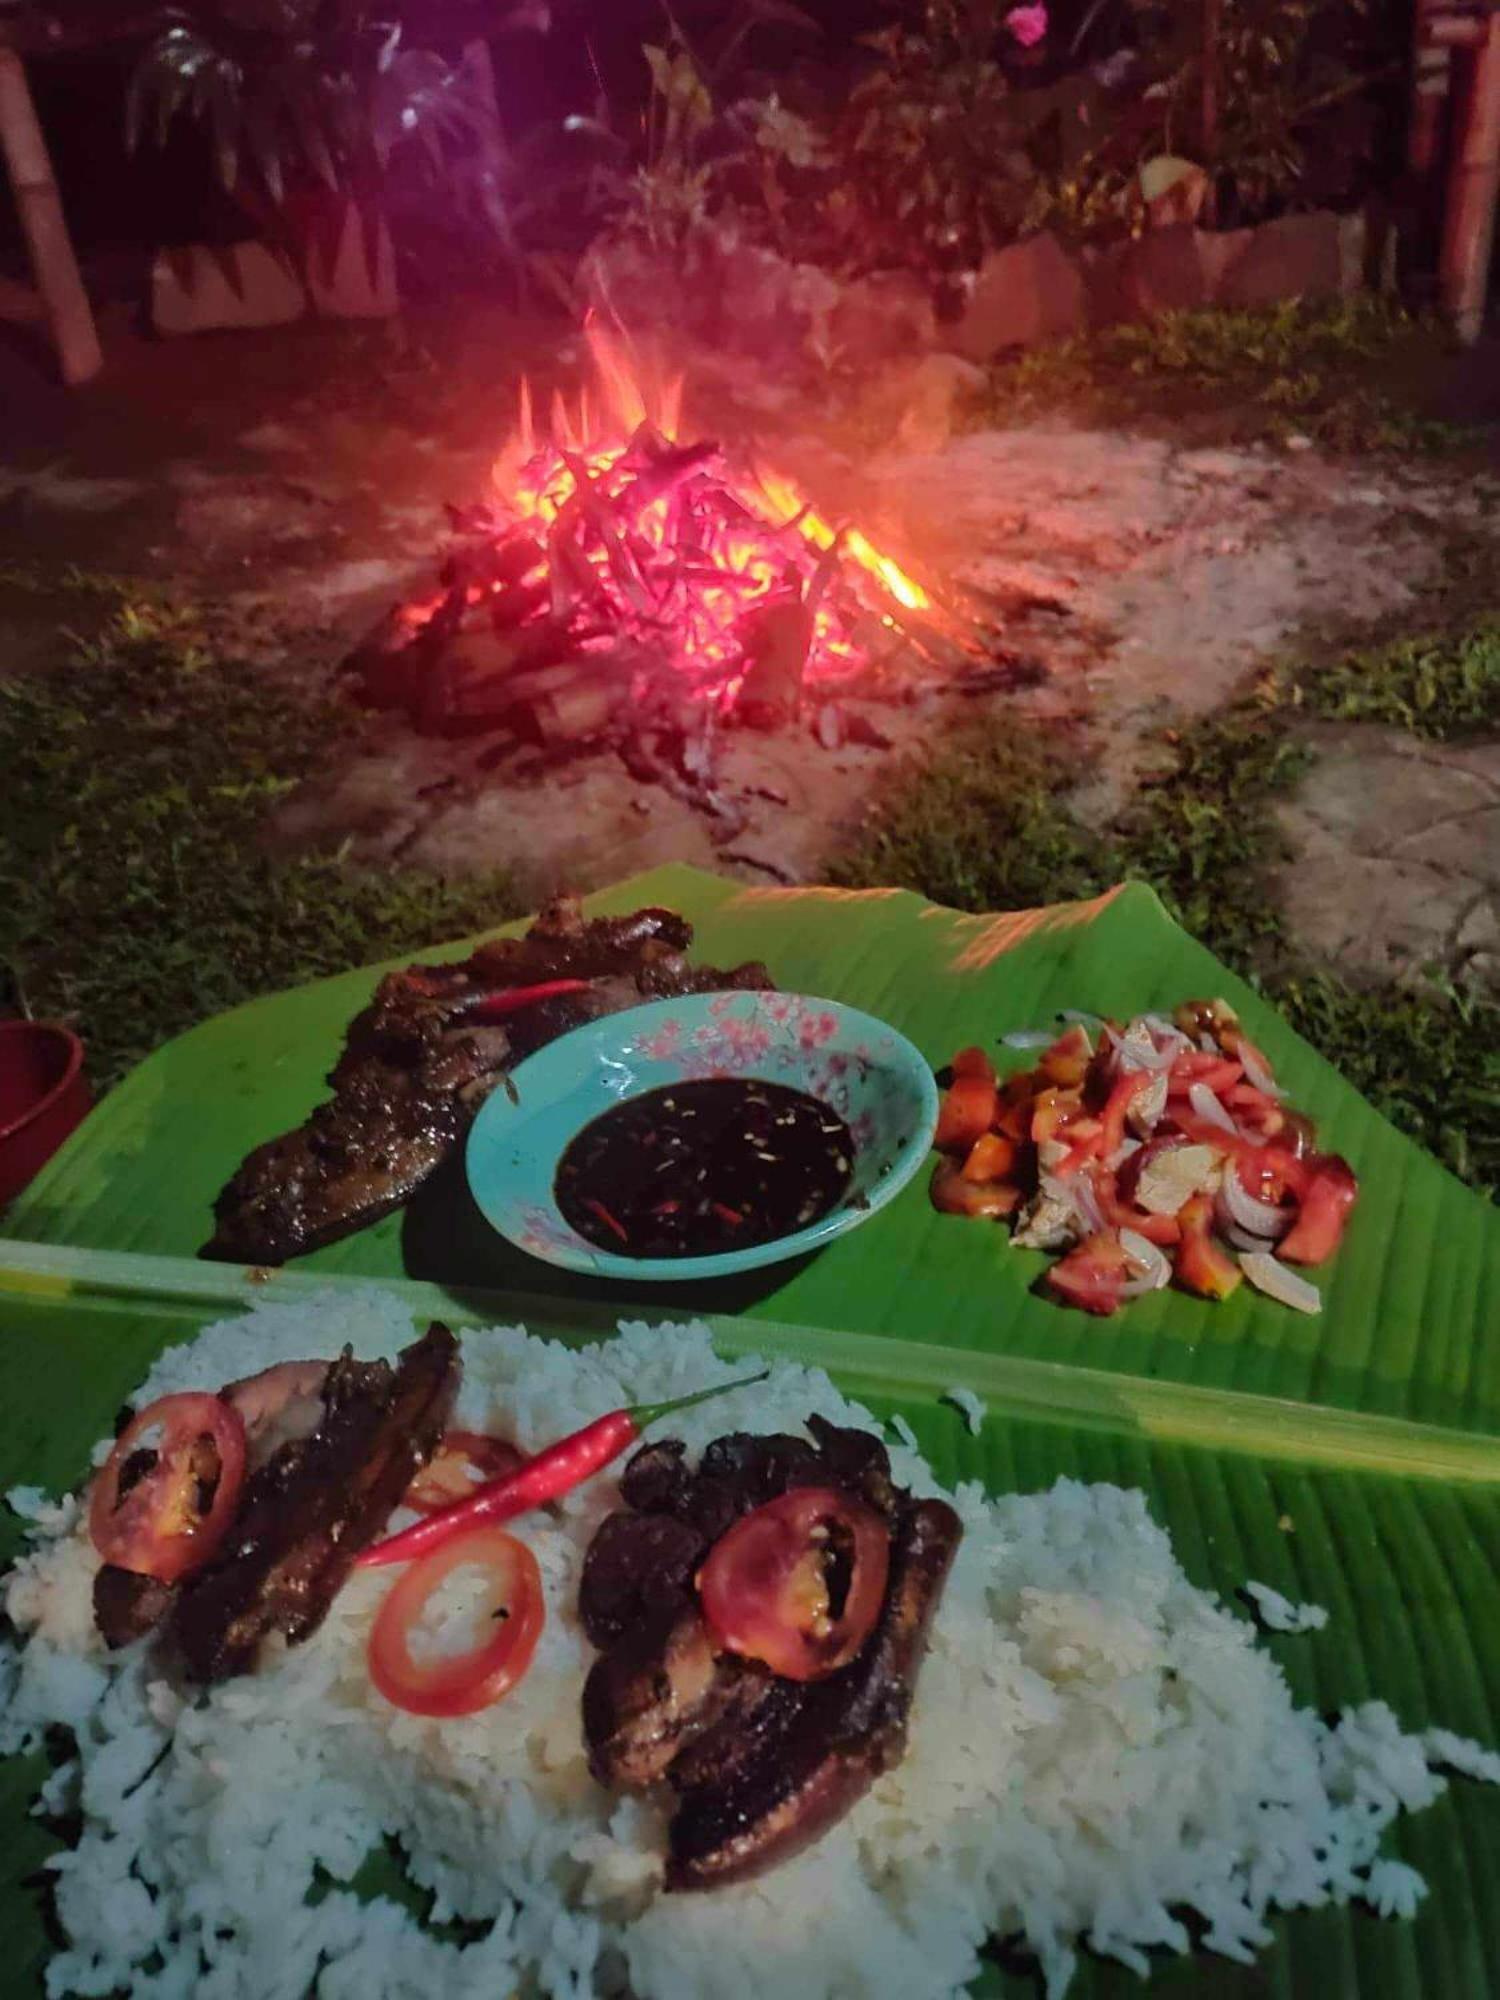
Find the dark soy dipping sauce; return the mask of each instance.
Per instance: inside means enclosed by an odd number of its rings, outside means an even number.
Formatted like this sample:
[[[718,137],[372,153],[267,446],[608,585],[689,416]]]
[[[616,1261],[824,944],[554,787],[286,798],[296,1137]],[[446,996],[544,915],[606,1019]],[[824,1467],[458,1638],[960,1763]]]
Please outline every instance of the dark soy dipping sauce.
[[[571,1141],[558,1164],[554,1192],[561,1213],[578,1233],[598,1248],[630,1258],[703,1256],[763,1243],[806,1227],[828,1213],[849,1189],[855,1150],[849,1126],[833,1111],[806,1092],[753,1078],[687,1082],[654,1090],[613,1107],[591,1122]]]

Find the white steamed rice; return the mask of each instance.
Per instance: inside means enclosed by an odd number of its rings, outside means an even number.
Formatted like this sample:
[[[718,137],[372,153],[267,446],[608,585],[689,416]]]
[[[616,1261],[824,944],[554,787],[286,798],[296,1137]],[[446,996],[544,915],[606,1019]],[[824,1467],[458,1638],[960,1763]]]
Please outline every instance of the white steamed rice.
[[[46,1810],[81,1809],[81,1844],[53,1860],[65,1945],[48,1966],[48,1993],[200,2000],[498,1999],[519,1989],[566,1997],[601,1992],[716,2000],[954,1995],[976,1974],[987,1935],[1024,1933],[1040,1959],[1049,1996],[1063,1993],[1082,1940],[1144,1973],[1152,1948],[1189,1949],[1182,1911],[1199,1913],[1208,1949],[1246,1960],[1269,1941],[1271,1912],[1359,1897],[1383,1913],[1411,1915],[1425,1889],[1420,1876],[1377,1851],[1388,1822],[1444,1790],[1432,1763],[1495,1780],[1500,1758],[1443,1730],[1405,1737],[1385,1704],[1370,1702],[1329,1727],[1293,1701],[1250,1626],[1188,1582],[1139,1493],[1063,1480],[1048,1492],[987,1499],[976,1485],[952,1495],[967,1526],[920,1683],[907,1757],[815,1848],[765,1879],[700,1896],[659,1894],[664,1822],[650,1802],[610,1798],[587,1775],[579,1725],[579,1686],[591,1656],[572,1616],[582,1552],[617,1490],[608,1477],[520,1527],[542,1566],[550,1612],[532,1671],[507,1701],[478,1716],[434,1723],[393,1711],[369,1688],[363,1642],[389,1577],[366,1572],[348,1583],[315,1639],[186,1706],[136,1648],[106,1656],[88,1614],[93,1562],[73,1505],[16,1494],[37,1535],[8,1588],[22,1646],[0,1650],[0,1751],[28,1748],[55,1722],[75,1732],[79,1756],[46,1782]],[[499,1425],[531,1449],[622,1403],[668,1396],[747,1372],[714,1358],[705,1329],[624,1327],[618,1339],[577,1354],[509,1328],[466,1333],[462,1425]],[[391,1353],[413,1335],[405,1309],[391,1296],[362,1291],[285,1305],[271,1299],[160,1358],[137,1397],[218,1384],[274,1362],[352,1345],[363,1358]],[[769,1381],[687,1413],[675,1427],[693,1448],[729,1428],[799,1429],[809,1413],[877,1429],[821,1372],[777,1362]],[[460,1917],[493,1926],[468,1945],[435,1936],[389,1900],[362,1901],[343,1887],[383,1836],[397,1839],[439,1922]],[[923,1493],[940,1490],[914,1450],[895,1448],[895,1477]]]
[[[1258,1619],[1267,1629],[1281,1633],[1298,1634],[1321,1630],[1328,1625],[1329,1614],[1325,1606],[1309,1603],[1297,1604],[1272,1587],[1259,1581],[1248,1580],[1243,1587],[1245,1595],[1251,1600]]]

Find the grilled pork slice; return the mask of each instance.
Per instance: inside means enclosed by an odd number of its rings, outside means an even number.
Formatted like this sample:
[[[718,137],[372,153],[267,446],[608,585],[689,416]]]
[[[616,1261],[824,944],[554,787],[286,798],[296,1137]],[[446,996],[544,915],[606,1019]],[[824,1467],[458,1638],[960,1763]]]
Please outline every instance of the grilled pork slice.
[[[601,1783],[639,1788],[665,1778],[680,1796],[669,1834],[668,1888],[706,1888],[746,1878],[778,1864],[825,1832],[904,1751],[908,1715],[932,1617],[962,1531],[956,1514],[941,1501],[916,1502],[890,1481],[888,1456],[878,1439],[813,1418],[814,1445],[792,1436],[729,1435],[710,1444],[693,1472],[675,1439],[649,1444],[632,1458],[620,1482],[627,1509],[602,1523],[585,1558],[578,1605],[585,1631],[603,1650],[584,1683],[583,1722],[591,1769]],[[891,1533],[890,1572],[879,1621],[849,1666],[817,1682],[792,1682],[749,1660],[715,1650],[696,1603],[692,1578],[712,1543],[746,1512],[800,1485],[833,1485],[855,1495],[884,1515]]]
[[[323,1417],[312,1434],[285,1442],[248,1480],[233,1529],[219,1554],[180,1584],[167,1629],[192,1679],[210,1683],[250,1669],[262,1640],[277,1631],[292,1643],[307,1639],[320,1625],[359,1552],[381,1532],[414,1475],[436,1449],[448,1420],[461,1375],[457,1342],[446,1328],[436,1323],[392,1364],[355,1362],[348,1350],[330,1366],[322,1387]]]
[[[944,1502],[930,1500],[902,1508],[892,1539],[890,1577],[881,1618],[865,1647],[848,1667],[822,1681],[800,1684],[797,1711],[779,1730],[763,1733],[751,1752],[728,1768],[700,1778],[691,1763],[683,1777],[693,1778],[671,1823],[666,1881],[668,1889],[705,1889],[763,1873],[809,1845],[854,1806],[880,1774],[898,1764],[905,1750],[907,1721],[930,1624],[963,1529],[956,1515]]]
[[[351,1022],[343,1052],[328,1079],[335,1093],[297,1128],[250,1152],[214,1203],[216,1229],[203,1255],[234,1261],[273,1265],[351,1233],[405,1203],[454,1150],[485,1099],[511,1066],[540,1046],[588,1020],[667,995],[731,987],[766,988],[772,983],[762,966],[746,965],[729,972],[689,967],[683,957],[692,929],[679,915],[659,908],[585,922],[576,902],[560,901],[544,912],[523,939],[487,942],[465,961],[450,965],[415,965],[382,979],[370,1004]],[[590,989],[536,1004],[491,1025],[481,1020],[483,1001],[498,990],[562,978],[586,979]]]

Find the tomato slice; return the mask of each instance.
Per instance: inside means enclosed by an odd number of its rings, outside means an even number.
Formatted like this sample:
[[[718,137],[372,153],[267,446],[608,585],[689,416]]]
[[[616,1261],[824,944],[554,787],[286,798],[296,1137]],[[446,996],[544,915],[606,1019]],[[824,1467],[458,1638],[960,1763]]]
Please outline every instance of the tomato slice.
[[[989,1182],[1005,1178],[1015,1166],[1018,1148],[1014,1141],[991,1131],[981,1136],[970,1150],[961,1171],[965,1179],[980,1182]]]
[[[367,1651],[368,1668],[375,1687],[392,1705],[423,1716],[448,1717],[470,1714],[498,1702],[523,1678],[531,1663],[546,1617],[540,1570],[531,1549],[499,1527],[480,1527],[451,1541],[410,1566],[385,1598],[372,1626]],[[455,1570],[465,1567],[483,1570],[486,1580],[485,1630],[478,1643],[464,1652],[417,1658],[411,1643],[430,1601]]]
[[[122,1433],[92,1486],[88,1525],[95,1548],[106,1563],[170,1584],[204,1563],[218,1548],[234,1518],[246,1471],[246,1429],[240,1414],[217,1395],[181,1392],[157,1400],[138,1413]]]
[[[987,1053],[975,1044],[958,1051],[950,1064],[954,1077],[979,1077],[993,1085],[997,1081],[995,1068]]]
[[[1048,1083],[1063,1087],[1076,1087],[1082,1084],[1093,1056],[1093,1051],[1088,1035],[1081,1025],[1072,1025],[1046,1049],[1039,1063],[1039,1071]]]
[[[933,1144],[939,1150],[967,1154],[974,1144],[990,1127],[996,1114],[998,1095],[993,1075],[959,1074],[943,1097]]]
[[[1169,1071],[1169,1095],[1187,1095],[1193,1083],[1200,1083],[1219,1096],[1241,1080],[1243,1073],[1242,1065],[1228,1058],[1199,1051],[1185,1051],[1174,1060]]]
[[[1124,1287],[1132,1275],[1130,1260],[1118,1238],[1106,1232],[1085,1240],[1046,1272],[1046,1284],[1066,1301],[1100,1317],[1112,1315],[1123,1302]]]
[[[1207,1194],[1196,1194],[1185,1204],[1177,1216],[1182,1234],[1174,1264],[1174,1274],[1181,1285],[1200,1296],[1221,1300],[1230,1296],[1242,1282],[1242,1271],[1212,1239],[1213,1202]]]
[[[881,1613],[889,1570],[889,1529],[871,1507],[836,1488],[796,1488],[743,1516],[712,1548],[697,1578],[703,1615],[719,1642],[730,1651],[762,1662],[778,1675],[800,1682],[821,1679],[849,1663],[864,1646]]]
[[[433,1458],[418,1472],[403,1497],[402,1505],[428,1515],[469,1496],[476,1486],[518,1470],[526,1456],[511,1442],[484,1434],[454,1429],[446,1432]]]
[[[1312,1265],[1320,1264],[1332,1254],[1340,1240],[1359,1189],[1352,1169],[1340,1156],[1319,1156],[1305,1164],[1312,1169],[1295,1224],[1278,1245],[1278,1254],[1284,1261]]]

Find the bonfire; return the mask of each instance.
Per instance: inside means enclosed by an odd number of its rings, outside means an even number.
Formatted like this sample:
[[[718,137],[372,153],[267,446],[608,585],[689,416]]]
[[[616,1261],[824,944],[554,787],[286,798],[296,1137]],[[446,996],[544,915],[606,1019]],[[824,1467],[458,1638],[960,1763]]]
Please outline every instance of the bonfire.
[[[541,422],[523,380],[514,432],[494,465],[492,498],[480,506],[450,510],[456,537],[433,592],[400,607],[349,661],[367,701],[406,710],[419,730],[451,734],[498,730],[553,751],[594,743],[617,748],[637,774],[705,799],[719,732],[727,726],[778,727],[809,719],[825,734],[831,698],[897,698],[914,665],[948,665],[975,657],[972,637],[925,587],[851,523],[834,524],[785,476],[708,441],[680,441],[681,379],[663,377],[596,325],[586,330],[595,381],[570,404],[558,394]],[[849,733],[875,739],[867,720]]]

